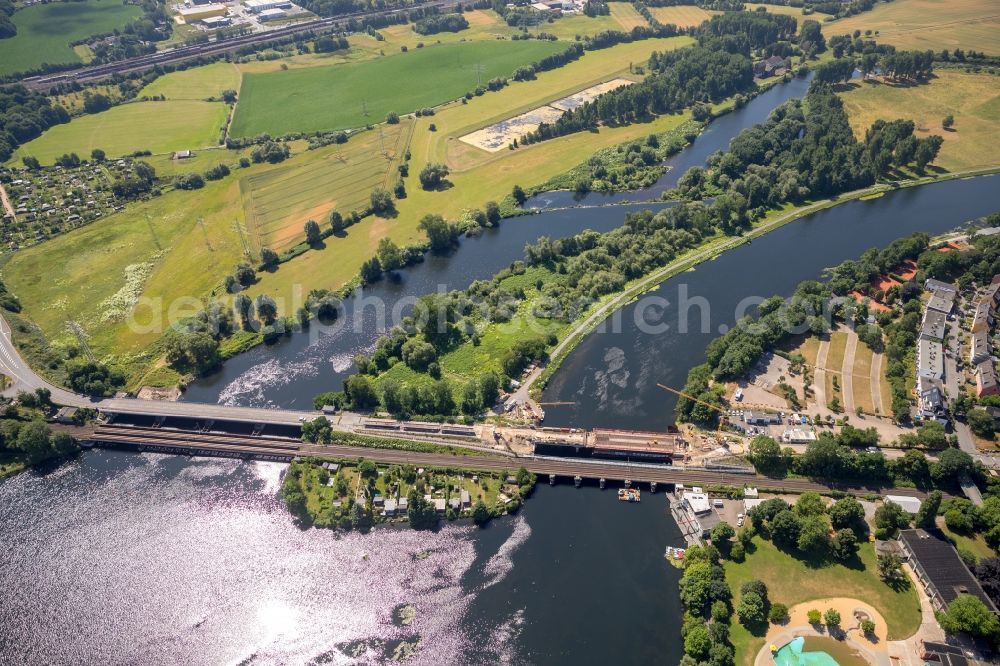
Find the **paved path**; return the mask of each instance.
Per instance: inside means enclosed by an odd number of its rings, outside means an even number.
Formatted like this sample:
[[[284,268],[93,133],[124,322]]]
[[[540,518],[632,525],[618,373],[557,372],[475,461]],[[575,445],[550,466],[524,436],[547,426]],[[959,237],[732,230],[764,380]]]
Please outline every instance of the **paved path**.
[[[0,184],[0,200],[2,203],[3,208],[10,217],[15,217],[15,210],[10,200],[7,192],[3,185],[4,184]]]
[[[12,378],[13,382],[11,386],[2,393],[11,397],[19,391],[33,391],[38,388],[45,388],[50,391],[52,401],[57,404],[78,407],[88,407],[95,406],[95,401],[87,397],[76,394],[54,385],[33,371],[20,355],[13,343],[9,324],[0,315],[0,370]]]
[[[854,379],[853,375],[854,363],[858,342],[858,336],[853,330],[847,329],[845,331],[847,335],[847,339],[843,363],[841,370],[841,378],[843,398],[843,405],[845,413],[851,415],[855,414],[856,409],[853,388],[853,383]]]
[[[925,662],[920,658],[921,646],[922,641],[931,641],[940,642],[945,640],[945,635],[936,621],[934,609],[923,587],[917,580],[909,564],[904,564],[903,568],[917,592],[921,609],[921,623],[917,631],[914,635],[902,640],[889,641],[887,647],[890,658],[895,666],[923,666]]]
[[[882,404],[881,382],[882,368],[884,361],[884,355],[881,351],[873,354],[870,378],[870,388],[873,404],[874,411],[880,416],[884,416],[888,414],[886,406]]]
[[[825,410],[828,403],[828,399],[826,395],[826,364],[828,356],[830,343],[829,335],[824,335],[820,340],[814,371],[813,387],[816,406],[821,409]]]

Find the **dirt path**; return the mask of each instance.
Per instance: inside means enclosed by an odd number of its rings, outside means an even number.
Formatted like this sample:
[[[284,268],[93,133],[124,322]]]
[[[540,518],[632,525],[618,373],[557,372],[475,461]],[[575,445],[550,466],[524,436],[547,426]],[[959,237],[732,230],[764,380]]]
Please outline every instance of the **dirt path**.
[[[1,183],[0,185],[0,200],[2,200],[2,204],[5,211],[8,216],[13,217],[15,216],[15,210],[13,207],[6,190]]]
[[[853,374],[854,364],[858,341],[857,334],[851,329],[846,330],[847,340],[843,363],[841,370],[842,391],[843,395],[844,410],[846,414],[854,414],[856,408],[853,390]]]
[[[884,363],[884,353],[878,352],[873,355],[870,378],[870,389],[875,413],[881,416],[886,414],[885,408],[882,402],[882,398],[880,380],[882,364]]]

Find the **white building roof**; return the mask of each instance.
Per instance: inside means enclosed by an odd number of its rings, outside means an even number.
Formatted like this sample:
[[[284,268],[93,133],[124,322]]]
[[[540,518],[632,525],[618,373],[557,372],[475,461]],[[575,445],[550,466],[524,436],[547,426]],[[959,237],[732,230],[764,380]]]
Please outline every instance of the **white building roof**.
[[[912,514],[916,514],[920,507],[921,502],[919,498],[907,496],[893,495],[886,495],[883,499],[887,502],[891,502],[899,506],[908,513]]]
[[[918,342],[918,375],[930,378],[939,379],[943,377],[944,370],[943,359],[943,348],[941,343],[936,341],[921,338]]]
[[[695,514],[707,513],[711,511],[711,506],[709,498],[707,494],[702,492],[685,491],[683,495],[684,500]]]

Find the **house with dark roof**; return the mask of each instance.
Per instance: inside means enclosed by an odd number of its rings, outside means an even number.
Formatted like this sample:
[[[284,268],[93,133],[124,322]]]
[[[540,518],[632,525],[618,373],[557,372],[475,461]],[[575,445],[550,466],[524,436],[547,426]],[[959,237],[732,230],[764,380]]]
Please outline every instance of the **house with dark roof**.
[[[905,560],[911,565],[919,581],[923,585],[932,604],[937,610],[945,610],[951,602],[963,594],[970,594],[979,598],[991,612],[998,613],[998,609],[965,564],[954,547],[939,529],[908,529],[900,532],[899,541],[900,551]]]
[[[754,76],[758,78],[765,78],[777,75],[779,71],[787,67],[787,59],[775,55],[753,64],[753,70]]]

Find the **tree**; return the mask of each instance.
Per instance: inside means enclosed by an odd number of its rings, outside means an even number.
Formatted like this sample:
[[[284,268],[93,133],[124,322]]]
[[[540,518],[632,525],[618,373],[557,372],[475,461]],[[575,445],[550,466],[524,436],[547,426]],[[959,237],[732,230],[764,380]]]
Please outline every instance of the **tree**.
[[[810,625],[820,625],[822,618],[821,612],[816,609],[810,609],[807,613],[807,619]]]
[[[822,515],[825,511],[825,503],[820,495],[814,491],[808,491],[800,495],[794,506],[794,511],[800,516],[805,517]]]
[[[749,627],[759,626],[766,621],[767,613],[764,600],[755,592],[751,591],[742,595],[736,611],[742,625]]]
[[[975,434],[983,438],[992,439],[994,435],[995,431],[993,419],[984,409],[975,408],[968,411],[966,416],[969,427]]]
[[[789,612],[787,606],[781,603],[773,603],[768,613],[768,619],[771,623],[780,624],[787,622],[789,619]]]
[[[385,121],[388,124],[397,124],[400,122],[399,115],[395,112],[389,111],[386,116]]]
[[[91,159],[97,162],[101,162],[105,161],[106,157],[105,151],[98,148],[96,148],[91,151]]]
[[[308,220],[304,226],[304,230],[306,237],[307,244],[313,245],[318,244],[322,238],[321,230],[318,224],[315,220]]]
[[[816,555],[822,555],[830,550],[830,540],[826,520],[819,516],[809,516],[801,520],[798,538],[796,544],[800,551]]]
[[[253,303],[249,296],[242,294],[238,294],[234,300],[234,309],[240,318],[243,327],[247,328],[253,313]]]
[[[931,467],[931,477],[940,485],[952,485],[962,476],[971,473],[973,466],[972,458],[968,453],[955,448],[950,448],[945,450],[939,455],[937,463]]]
[[[835,608],[828,608],[824,614],[824,620],[826,625],[831,628],[839,626],[841,622],[841,614]]]
[[[395,209],[393,198],[391,193],[383,187],[377,187],[370,193],[370,204],[372,212],[378,215],[382,215],[391,214]]]
[[[853,529],[846,527],[836,532],[830,543],[831,554],[836,559],[843,562],[851,560],[857,555],[859,547],[858,540]]]
[[[379,242],[376,251],[376,255],[381,269],[387,272],[391,272],[397,270],[403,266],[403,256],[399,247],[392,241],[388,238],[382,238]]]
[[[401,358],[410,368],[419,372],[426,370],[429,364],[437,358],[437,353],[433,345],[422,340],[411,338],[404,343],[401,348]]]
[[[906,577],[902,570],[902,559],[897,555],[891,553],[886,555],[878,555],[877,562],[878,574],[883,581],[890,583],[903,580]]]
[[[51,456],[50,440],[51,432],[49,426],[40,420],[33,420],[21,427],[17,435],[16,448],[24,453],[28,460],[33,463],[43,460]]]
[[[442,186],[446,177],[449,175],[449,170],[446,165],[438,163],[429,163],[420,171],[419,178],[422,187],[426,190],[436,189]]]
[[[765,435],[759,435],[750,442],[748,459],[760,473],[772,476],[784,476],[787,471],[789,461],[787,456],[783,453],[779,444],[772,438]]]
[[[898,529],[904,528],[909,526],[909,518],[902,508],[897,503],[886,501],[876,509],[874,516],[874,523],[877,528],[887,531],[891,533]]]
[[[728,545],[728,543],[735,535],[735,530],[729,523],[722,521],[715,525],[711,530],[710,535],[713,544],[720,548],[720,544]]]
[[[954,117],[951,113],[943,118],[942,123],[942,127],[945,129],[949,129],[953,127],[955,123]]]
[[[498,203],[494,201],[488,201],[485,205],[485,212],[487,220],[490,226],[498,226],[502,216]]]
[[[862,526],[864,519],[864,508],[858,500],[853,497],[848,496],[836,501],[830,508],[829,512],[832,526],[837,529],[849,527],[853,528]]]
[[[336,233],[344,230],[347,226],[343,217],[338,211],[335,210],[330,213],[329,221],[332,231]]]
[[[263,247],[260,253],[262,266],[269,268],[276,266],[279,262],[279,255],[272,248]]]
[[[690,629],[684,639],[684,653],[698,660],[706,658],[710,651],[712,644],[707,627],[703,624],[698,624]]]
[[[449,225],[441,215],[428,214],[423,217],[418,224],[418,229],[424,231],[427,236],[432,251],[437,252],[441,252],[448,249],[455,243],[458,233],[457,228]]]
[[[774,517],[770,524],[771,535],[775,543],[786,547],[797,546],[801,527],[799,519],[791,510],[783,510]]]
[[[369,409],[375,407],[378,403],[378,397],[370,380],[366,375],[351,375],[344,380],[344,393],[347,400],[352,408],[360,410]]]
[[[512,191],[512,196],[516,202],[519,206],[523,205],[527,199],[527,195],[521,187],[520,185],[514,185]]]
[[[862,620],[860,626],[863,633],[868,636],[874,635],[876,628],[875,622],[867,618]]]
[[[472,517],[475,524],[481,527],[488,523],[491,517],[490,511],[481,497],[480,497],[473,508]]]
[[[277,305],[273,298],[265,294],[260,294],[255,301],[256,311],[258,315],[264,323],[270,325],[275,321],[277,314]]]
[[[990,637],[995,639],[1000,632],[1000,620],[986,606],[978,597],[970,594],[961,594],[948,605],[947,611],[936,614],[939,623],[944,631],[949,634],[967,633],[974,636]]]
[[[939,491],[932,491],[921,503],[915,518],[915,526],[922,528],[931,528],[935,527],[937,515],[943,499],[943,494]]]

